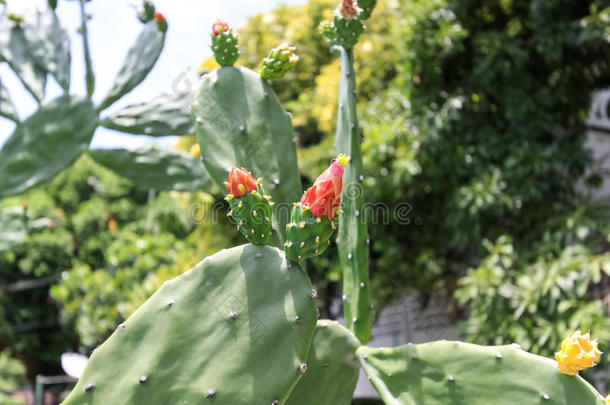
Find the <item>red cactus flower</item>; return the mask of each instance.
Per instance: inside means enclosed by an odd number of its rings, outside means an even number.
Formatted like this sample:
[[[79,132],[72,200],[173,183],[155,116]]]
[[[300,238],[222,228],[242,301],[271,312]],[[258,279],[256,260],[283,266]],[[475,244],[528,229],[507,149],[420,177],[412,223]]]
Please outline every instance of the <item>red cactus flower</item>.
[[[256,190],[258,186],[258,182],[254,178],[249,171],[244,168],[239,169],[235,167],[232,167],[228,176],[228,182],[224,182],[225,186],[226,184],[228,194],[236,198],[242,197],[251,191]]]
[[[325,216],[331,221],[336,214],[341,201],[341,193],[343,185],[342,178],[344,171],[344,167],[349,161],[350,157],[342,154],[332,161],[330,167],[323,172],[315,181],[312,187],[307,190],[303,195],[300,202],[304,206],[309,208],[314,216],[318,217]]]
[[[224,22],[219,19],[218,18],[214,24],[213,22],[212,29],[212,35],[215,36],[219,35],[219,33],[229,31],[229,26],[227,22]]]
[[[154,16],[153,18],[155,22],[160,23],[165,23],[166,21],[166,20],[163,14],[159,12],[155,12]]]

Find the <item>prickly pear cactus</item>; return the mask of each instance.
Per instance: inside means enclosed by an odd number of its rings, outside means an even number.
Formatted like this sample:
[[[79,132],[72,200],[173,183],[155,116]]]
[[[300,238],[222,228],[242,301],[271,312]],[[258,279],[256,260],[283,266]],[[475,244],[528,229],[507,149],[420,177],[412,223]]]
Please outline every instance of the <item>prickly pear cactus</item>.
[[[221,67],[232,66],[239,57],[238,48],[238,39],[232,28],[225,22],[218,20],[212,25],[212,48],[215,58]]]
[[[319,320],[307,361],[307,372],[294,389],[286,405],[350,405],[358,378],[360,368],[356,354],[356,350],[360,344],[354,334],[335,321],[329,320]]]
[[[360,15],[362,11],[358,7],[354,0],[341,0],[339,7],[335,10],[333,23],[330,26],[323,29],[324,34],[328,37],[332,44],[337,44],[348,50],[352,49],[358,41],[359,37],[364,31],[364,27]]]
[[[359,17],[362,20],[364,20],[369,19],[376,5],[377,1],[378,0],[358,0],[358,2],[357,3],[361,10]]]
[[[299,56],[295,54],[296,48],[287,43],[283,43],[271,50],[268,56],[262,60],[261,76],[267,80],[278,80],[284,77],[286,73],[296,66],[299,60]]]
[[[565,405],[606,405],[603,397],[581,377],[562,374],[554,361],[522,351],[518,345],[500,346],[481,346],[459,342],[442,341],[415,345],[406,345],[394,348],[380,348],[360,347],[357,352],[361,365],[386,404],[401,405],[444,405],[448,404],[489,405],[542,404]]]
[[[246,239],[255,244],[262,245],[266,244],[270,239],[272,227],[271,223],[273,202],[271,201],[271,197],[265,194],[262,185],[262,179],[256,181],[248,171],[244,168],[240,169],[233,167],[229,173],[228,180],[225,184],[228,190],[228,194],[225,198],[228,202],[231,209],[227,215],[235,220],[237,227]]]
[[[311,296],[311,283],[301,267],[286,260],[281,250],[248,244],[222,251],[205,259],[191,270],[166,283],[93,353],[85,371],[64,405],[101,405],[206,404],[246,405],[257,404],[283,404],[296,383],[307,369],[306,361],[316,324],[315,303]]]
[[[285,250],[287,258],[293,261],[300,261],[324,253],[330,243],[330,239],[334,233],[336,228],[335,222],[326,218],[325,216],[317,217],[312,214],[310,209],[299,203],[294,206],[291,216],[291,221],[286,227],[286,236]]]

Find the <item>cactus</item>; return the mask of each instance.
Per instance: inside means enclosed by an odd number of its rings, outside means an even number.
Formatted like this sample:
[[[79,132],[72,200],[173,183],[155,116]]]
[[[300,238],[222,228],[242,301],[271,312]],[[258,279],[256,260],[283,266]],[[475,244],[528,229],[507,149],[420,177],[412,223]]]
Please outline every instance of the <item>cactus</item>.
[[[262,185],[262,179],[256,181],[248,171],[244,168],[240,169],[233,167],[230,172],[228,178],[228,182],[223,183],[227,186],[228,194],[225,198],[228,202],[231,209],[227,215],[235,220],[237,224],[237,228],[243,235],[247,239],[254,244],[263,245],[267,243],[271,235],[271,229],[272,207],[274,203],[270,201],[271,197],[265,194]]]
[[[227,67],[232,66],[239,57],[238,48],[238,39],[232,28],[229,27],[227,23],[217,20],[212,26],[212,48],[215,58],[220,66]]]
[[[271,50],[268,56],[262,60],[261,76],[267,80],[278,80],[284,77],[286,73],[292,69],[298,63],[299,59],[295,52],[296,48],[287,43],[283,43]]]
[[[321,254],[325,251],[336,228],[333,218],[342,212],[338,209],[341,199],[340,195],[342,190],[343,184],[342,180],[345,166],[351,159],[347,156],[342,154],[332,161],[330,167],[326,170],[315,180],[314,185],[303,194],[300,203],[295,203],[292,212],[291,221],[286,227],[286,238],[285,249],[287,257],[291,260],[298,261]]]
[[[341,0],[339,7],[335,10],[333,23],[329,26],[323,27],[323,32],[331,42],[331,44],[336,44],[347,50],[352,49],[358,41],[359,37],[364,31],[364,27],[360,15],[362,11],[354,2],[354,0]]]
[[[64,405],[93,405],[124,404],[137,405],[205,403],[239,405],[283,403],[306,368],[306,361],[316,324],[315,302],[311,297],[311,284],[302,268],[285,260],[283,252],[275,248],[248,244],[220,252],[205,259],[191,270],[166,283],[141,307],[117,329],[107,341],[94,351],[82,376]]]
[[[298,199],[302,190],[298,169],[294,133],[289,115],[283,107],[269,84],[256,73],[243,67],[224,67],[203,76],[196,94],[191,110],[202,155],[202,160],[210,176],[220,185],[224,182],[232,166],[247,168],[263,179],[263,187],[276,203],[274,210],[273,227],[278,237],[273,239],[276,246],[283,244],[286,225],[289,220],[292,203]]]
[[[137,14],[138,18],[141,22],[145,24],[152,20],[153,20],[155,13],[156,9],[152,1],[148,0],[143,0],[142,5],[138,9]]]
[[[336,321],[326,320],[319,320],[307,361],[307,372],[297,385],[285,405],[350,405],[358,378],[360,367],[355,353],[360,343],[352,333]]]
[[[342,193],[342,206],[345,212],[339,220],[338,241],[339,257],[343,274],[344,312],[346,324],[364,344],[369,341],[373,318],[371,307],[369,285],[369,240],[366,219],[360,215],[363,210],[364,200],[362,186],[362,168],[361,135],[358,123],[356,107],[356,87],[355,72],[353,66],[353,50],[339,47],[341,58],[341,77],[339,93],[338,120],[336,134],[335,147],[337,152],[349,154],[352,160],[346,168],[344,176],[345,187]]]
[[[573,335],[566,338],[562,343],[561,350],[555,354],[559,370],[563,373],[569,375],[576,375],[581,370],[595,366],[595,362],[599,359],[602,353],[598,348],[597,340],[592,340],[589,333],[583,335],[580,331],[576,331]]]
[[[376,5],[377,1],[378,0],[358,0],[357,4],[361,9],[362,10],[359,16],[360,19],[363,20],[369,19]]]
[[[481,346],[459,342],[442,341],[415,345],[406,345],[395,348],[378,348],[360,347],[357,352],[361,365],[386,404],[407,405],[424,404],[428,405],[465,404],[473,405],[484,404],[506,405],[525,404],[586,405],[605,405],[605,399],[581,377],[564,375],[557,368],[556,362],[521,350],[518,345],[498,346]]]

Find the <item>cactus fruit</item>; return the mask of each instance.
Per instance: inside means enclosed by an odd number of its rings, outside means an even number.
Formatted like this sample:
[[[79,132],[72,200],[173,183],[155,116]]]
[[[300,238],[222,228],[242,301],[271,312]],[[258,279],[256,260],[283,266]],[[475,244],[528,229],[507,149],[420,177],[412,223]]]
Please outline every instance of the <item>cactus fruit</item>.
[[[354,2],[354,0],[341,0],[340,4],[335,11],[332,29],[324,29],[323,31],[332,43],[335,43],[341,46],[345,49],[352,49],[358,41],[359,37],[364,31],[364,26],[359,16],[361,11]]]
[[[224,67],[233,65],[239,56],[238,49],[238,39],[232,28],[225,22],[218,20],[212,25],[212,48],[215,58],[219,64]]]
[[[156,22],[158,27],[161,32],[166,33],[168,27],[166,19],[163,14],[159,12],[155,12],[153,18],[155,22]]]
[[[151,0],[144,0],[140,6],[137,11],[138,19],[143,23],[147,23],[153,19],[156,11],[155,7]]]
[[[286,238],[285,249],[286,255],[290,260],[298,261],[321,254],[325,251],[336,228],[333,218],[342,211],[338,210],[341,200],[341,193],[343,186],[342,178],[344,171],[344,166],[350,161],[350,157],[341,153],[315,181],[312,187],[304,193],[299,203],[294,204],[291,216],[291,221],[286,227]]]
[[[362,10],[359,16],[360,19],[363,20],[369,19],[376,5],[377,1],[378,0],[358,0],[358,5],[361,9]]]
[[[568,376],[558,372],[555,361],[520,350],[519,345],[497,346],[481,346],[459,342],[442,341],[415,345],[409,344],[394,348],[380,348],[360,347],[357,352],[362,367],[386,404],[405,405],[444,405],[448,404],[489,405],[541,404],[568,405],[606,405],[606,401],[592,386],[579,376]]]
[[[269,55],[263,59],[262,63],[261,76],[267,80],[278,80],[283,78],[287,72],[294,68],[299,60],[298,56],[295,52],[296,48],[285,42],[270,51]]]
[[[595,361],[598,360],[602,353],[598,348],[598,344],[596,339],[592,340],[589,333],[583,335],[580,331],[576,331],[574,334],[566,338],[562,343],[560,351],[555,354],[555,358],[559,369],[562,373],[569,375],[576,375],[579,371],[596,365]]]
[[[294,132],[289,115],[278,99],[271,86],[256,73],[243,67],[224,67],[202,76],[191,110],[204,165],[211,177],[220,185],[225,181],[231,166],[245,167],[263,179],[263,187],[276,204],[274,207],[273,228],[276,233],[271,240],[276,247],[283,246],[286,225],[289,220],[293,202],[299,200],[302,187],[297,162],[296,147],[294,140]]]
[[[360,344],[356,337],[342,325],[333,320],[319,320],[307,361],[307,373],[300,379],[285,405],[350,405],[358,378],[360,369],[358,359],[355,353]]]
[[[311,283],[302,268],[285,260],[283,252],[275,248],[247,244],[220,252],[205,259],[191,270],[166,283],[114,332],[110,338],[94,351],[80,380],[63,405],[98,405],[207,404],[224,405],[283,404],[302,374],[316,327],[316,306],[310,295]]]
[[[237,222],[237,229],[252,243],[259,245],[265,245],[270,239],[272,226],[271,223],[273,203],[270,196],[265,195],[262,185],[262,179],[255,180],[248,170],[243,168],[239,169],[233,167],[230,172],[228,178],[228,182],[224,182],[227,188],[228,195],[224,198],[228,202],[231,209],[227,215]]]

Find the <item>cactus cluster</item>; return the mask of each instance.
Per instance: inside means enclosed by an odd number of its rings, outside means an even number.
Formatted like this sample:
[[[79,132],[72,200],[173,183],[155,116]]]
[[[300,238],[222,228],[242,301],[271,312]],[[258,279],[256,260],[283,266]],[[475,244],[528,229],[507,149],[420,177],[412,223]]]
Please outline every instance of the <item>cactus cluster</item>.
[[[191,108],[203,163],[211,178],[227,187],[228,215],[250,243],[222,251],[203,260],[191,270],[165,284],[94,352],[84,373],[64,405],[130,404],[137,405],[178,404],[349,405],[361,369],[365,372],[385,403],[395,405],[500,404],[608,405],[606,400],[576,373],[593,364],[601,354],[595,341],[579,332],[565,340],[554,361],[527,353],[516,346],[483,347],[459,342],[438,342],[389,348],[373,348],[363,345],[369,340],[372,321],[368,275],[368,238],[366,222],[360,215],[363,205],[362,194],[344,191],[344,184],[359,185],[362,180],[361,136],[356,113],[356,87],[352,48],[375,4],[375,0],[360,0],[360,7],[352,0],[342,0],[330,31],[340,49],[342,77],[340,82],[336,150],[341,153],[300,197],[301,185],[290,117],[265,79],[278,78],[294,63],[293,48],[281,45],[263,63],[261,75],[245,68],[231,66],[237,58],[237,39],[226,23],[215,22],[212,32],[213,49],[221,68],[203,76]],[[325,252],[336,227],[343,280],[343,302],[347,328],[334,321],[317,320],[316,305],[317,294],[300,262]],[[292,208],[289,219],[279,206]]]
[[[278,80],[284,77],[286,73],[296,66],[299,60],[299,56],[295,53],[296,48],[285,42],[281,44],[277,47],[271,50],[267,57],[263,59],[262,63],[261,74],[262,77],[267,80]]]

